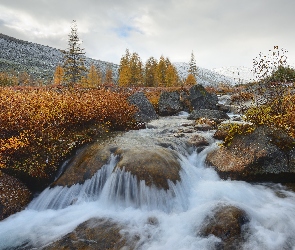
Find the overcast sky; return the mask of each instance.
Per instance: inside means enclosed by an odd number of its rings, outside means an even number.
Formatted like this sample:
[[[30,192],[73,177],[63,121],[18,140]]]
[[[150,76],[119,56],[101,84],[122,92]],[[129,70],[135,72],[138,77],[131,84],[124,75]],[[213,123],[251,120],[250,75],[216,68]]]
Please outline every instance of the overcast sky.
[[[162,55],[169,57],[172,62],[189,62],[192,50],[198,66],[204,67],[209,69],[227,66],[243,66],[252,67],[252,60],[261,52],[267,54],[269,49],[276,45],[289,51],[287,55],[290,64],[295,65],[295,34],[294,30],[295,16],[295,0],[289,0],[106,0],[4,0],[0,0],[0,32],[13,37],[62,49],[66,48],[72,20],[77,20],[78,32],[87,56],[98,59],[118,64],[127,47],[131,52],[137,52],[143,61],[152,56],[158,59]]]

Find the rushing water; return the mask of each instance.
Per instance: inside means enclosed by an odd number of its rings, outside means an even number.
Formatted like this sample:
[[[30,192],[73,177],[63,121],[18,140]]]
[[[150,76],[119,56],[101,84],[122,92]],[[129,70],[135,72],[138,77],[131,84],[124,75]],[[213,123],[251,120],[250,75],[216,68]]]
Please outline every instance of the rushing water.
[[[0,249],[13,249],[26,244],[33,246],[37,249],[44,245],[49,243],[72,231],[80,224],[92,218],[110,218],[124,225],[128,233],[140,236],[139,249],[161,249],[165,250],[194,249],[211,249],[218,240],[215,236],[205,237],[197,236],[204,220],[217,205],[224,204],[233,205],[244,210],[250,218],[249,227],[249,235],[243,249],[271,249],[275,250],[284,249],[295,249],[295,194],[280,185],[268,184],[253,185],[242,181],[221,180],[213,169],[206,167],[204,163],[206,154],[217,145],[211,139],[212,144],[200,153],[194,151],[184,152],[182,143],[178,144],[182,169],[181,174],[181,181],[176,183],[169,182],[169,187],[167,191],[159,190],[154,187],[147,187],[143,181],[137,182],[136,177],[121,170],[113,171],[117,160],[113,155],[108,163],[89,180],[82,185],[77,184],[69,188],[57,187],[45,190],[28,205],[27,209],[0,222]],[[152,128],[128,133],[122,140],[131,141],[146,140],[147,145],[164,132],[173,134],[178,126],[186,122],[185,117],[164,118],[150,124]],[[159,223],[150,225],[146,223],[149,217],[156,218]],[[204,136],[210,137],[210,133],[204,133]]]

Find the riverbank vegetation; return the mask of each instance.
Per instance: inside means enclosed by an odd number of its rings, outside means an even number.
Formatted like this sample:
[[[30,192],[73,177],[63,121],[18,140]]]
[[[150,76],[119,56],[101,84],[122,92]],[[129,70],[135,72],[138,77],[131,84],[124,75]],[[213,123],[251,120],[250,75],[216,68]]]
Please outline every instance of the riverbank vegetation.
[[[59,88],[35,88],[29,87],[25,88],[5,87],[1,87],[0,90],[0,136],[0,167],[2,171],[15,175],[33,178],[50,178],[60,164],[73,150],[84,144],[93,140],[97,136],[109,130],[122,130],[135,129],[141,126],[134,119],[134,115],[136,108],[128,103],[126,94],[119,93],[107,90],[75,88],[77,89]]]

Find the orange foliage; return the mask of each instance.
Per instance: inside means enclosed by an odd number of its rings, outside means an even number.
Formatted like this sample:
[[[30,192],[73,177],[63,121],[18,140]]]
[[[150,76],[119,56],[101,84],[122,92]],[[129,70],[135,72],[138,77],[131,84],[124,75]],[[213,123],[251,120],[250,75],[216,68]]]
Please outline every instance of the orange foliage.
[[[89,89],[91,90],[79,89],[71,90],[63,88],[20,88],[2,87],[0,93],[0,168],[8,168],[27,173],[31,176],[45,176],[55,171],[61,161],[70,153],[72,149],[80,145],[93,140],[92,136],[102,127],[117,130],[137,129],[139,125],[133,118],[136,108],[128,103],[125,95],[105,90]]]

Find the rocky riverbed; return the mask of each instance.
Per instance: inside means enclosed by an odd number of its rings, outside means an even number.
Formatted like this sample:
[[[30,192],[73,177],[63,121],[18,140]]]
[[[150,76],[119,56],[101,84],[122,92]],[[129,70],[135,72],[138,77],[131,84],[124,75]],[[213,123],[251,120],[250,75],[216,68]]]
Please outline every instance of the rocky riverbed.
[[[92,144],[78,152],[76,156],[68,162],[63,174],[50,187],[46,189],[33,200],[24,211],[15,214],[0,222],[0,249],[61,249],[65,248],[78,249],[227,249],[292,249],[295,244],[294,232],[295,228],[295,193],[283,185],[266,182],[250,183],[241,180],[221,179],[213,166],[205,162],[207,155],[219,149],[220,141],[213,138],[216,128],[201,129],[194,120],[187,120],[188,113],[181,113],[177,116],[164,117],[147,123],[147,128],[116,135],[104,143]]]

